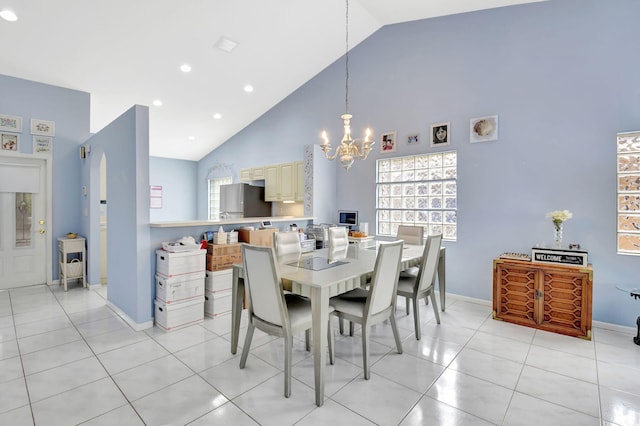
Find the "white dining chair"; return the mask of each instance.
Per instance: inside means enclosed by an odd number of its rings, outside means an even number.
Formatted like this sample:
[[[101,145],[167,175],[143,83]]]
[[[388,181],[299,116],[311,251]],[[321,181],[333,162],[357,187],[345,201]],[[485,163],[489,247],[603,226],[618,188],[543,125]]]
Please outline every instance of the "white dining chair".
[[[424,244],[424,227],[418,226],[400,225],[397,230],[396,239],[403,240],[405,244],[420,245]],[[418,267],[413,266],[406,269],[400,271],[400,277],[407,277],[416,276],[418,272]]]
[[[329,241],[328,248],[330,252],[339,250],[345,247],[348,247],[349,242],[348,240],[347,227],[331,227],[328,229],[328,233]]]
[[[278,257],[285,256],[300,255],[302,251],[301,246],[299,234],[298,232],[276,232],[273,239],[274,248]]]
[[[427,239],[418,271],[416,276],[400,276],[397,288],[397,294],[406,298],[406,313],[409,314],[411,301],[413,302],[414,326],[416,340],[420,340],[421,336],[418,302],[423,296],[427,304],[429,295],[438,325],[440,321],[437,304],[434,292],[434,284],[439,258],[440,247],[443,234],[429,235]]]
[[[362,331],[363,359],[364,376],[367,381],[370,377],[369,358],[369,327],[390,319],[398,353],[401,354],[403,350],[396,323],[395,317],[398,279],[403,247],[403,241],[394,242],[380,244],[376,259],[375,266],[369,290],[357,288],[343,294],[330,298],[330,305],[334,310],[333,315],[337,316],[340,322],[344,319],[361,324]],[[330,361],[333,365],[334,360],[333,345],[329,347],[330,355]],[[331,322],[329,326],[331,336],[333,336]]]
[[[306,350],[310,350],[310,333],[312,325],[312,315],[310,299],[297,295],[283,292],[283,286],[273,248],[243,244],[242,248],[245,286],[247,292],[249,321],[240,362],[241,370],[245,367],[255,328],[268,334],[284,338],[284,371],[285,375],[284,396],[288,398],[291,394],[291,378],[293,335],[305,331]],[[329,337],[329,347],[332,351],[332,339]]]

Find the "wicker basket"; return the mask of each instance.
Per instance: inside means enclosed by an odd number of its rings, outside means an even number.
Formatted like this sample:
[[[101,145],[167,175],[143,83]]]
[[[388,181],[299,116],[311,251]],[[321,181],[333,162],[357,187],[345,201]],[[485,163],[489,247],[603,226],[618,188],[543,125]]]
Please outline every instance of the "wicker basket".
[[[66,264],[66,276],[69,278],[74,277],[78,277],[82,276],[82,269],[83,265],[80,259],[72,259],[71,261]]]

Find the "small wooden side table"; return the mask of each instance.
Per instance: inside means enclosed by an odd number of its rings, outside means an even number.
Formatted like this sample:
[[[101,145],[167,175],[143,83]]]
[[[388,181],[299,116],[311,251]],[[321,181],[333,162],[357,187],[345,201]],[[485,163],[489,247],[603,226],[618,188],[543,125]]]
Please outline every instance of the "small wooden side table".
[[[81,279],[83,287],[87,288],[86,279],[86,257],[85,238],[79,237],[71,239],[63,237],[58,238],[59,260],[59,278],[60,284],[64,285],[64,291],[67,291],[67,285],[68,279]]]

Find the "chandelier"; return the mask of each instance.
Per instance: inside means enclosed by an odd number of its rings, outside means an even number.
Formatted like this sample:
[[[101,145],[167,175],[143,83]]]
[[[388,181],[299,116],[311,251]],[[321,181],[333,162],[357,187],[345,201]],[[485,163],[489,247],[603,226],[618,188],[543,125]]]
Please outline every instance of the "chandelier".
[[[342,165],[347,172],[356,159],[363,160],[367,158],[375,142],[371,140],[371,131],[367,127],[364,139],[352,139],[350,123],[352,116],[349,112],[348,93],[349,95],[349,62],[348,58],[349,44],[348,32],[349,18],[349,1],[346,0],[346,42],[345,65],[345,112],[341,117],[344,123],[344,135],[339,146],[337,146],[333,154],[330,153],[332,147],[329,141],[326,131],[321,132],[323,141],[320,146],[328,160],[334,160],[339,156]]]

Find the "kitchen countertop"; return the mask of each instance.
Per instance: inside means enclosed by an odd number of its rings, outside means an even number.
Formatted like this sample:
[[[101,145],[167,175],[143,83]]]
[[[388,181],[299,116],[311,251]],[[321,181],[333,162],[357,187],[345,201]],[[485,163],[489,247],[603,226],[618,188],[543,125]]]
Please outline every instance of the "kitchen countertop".
[[[312,216],[277,216],[273,217],[254,217],[219,220],[201,220],[179,221],[153,222],[149,224],[153,228],[170,228],[181,227],[204,226],[212,226],[238,224],[252,224],[259,223],[262,221],[271,221],[272,223],[281,222],[303,221],[310,220],[315,220],[316,218]]]

